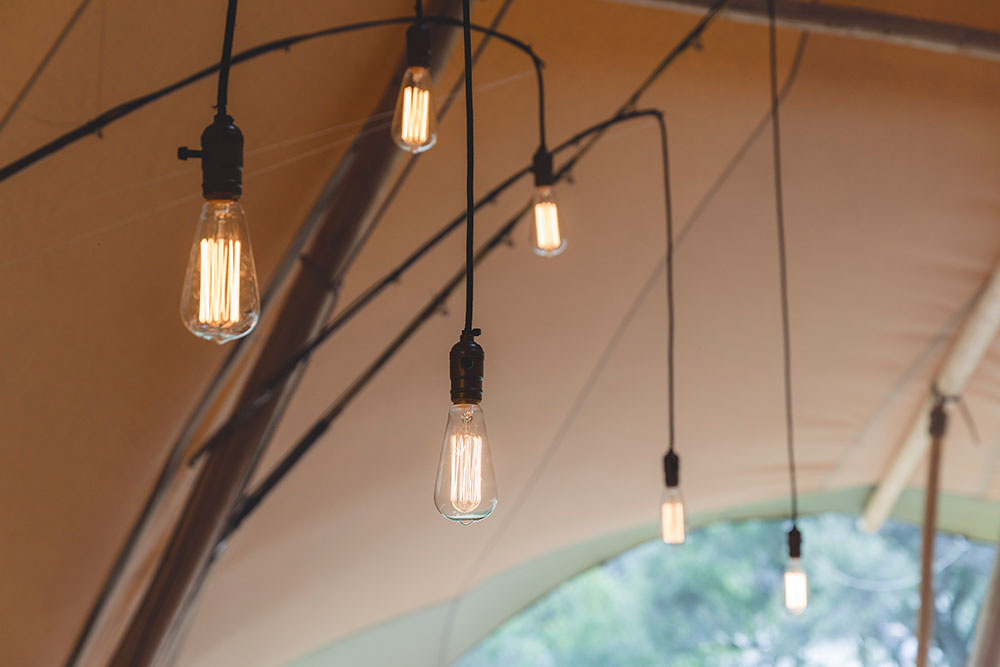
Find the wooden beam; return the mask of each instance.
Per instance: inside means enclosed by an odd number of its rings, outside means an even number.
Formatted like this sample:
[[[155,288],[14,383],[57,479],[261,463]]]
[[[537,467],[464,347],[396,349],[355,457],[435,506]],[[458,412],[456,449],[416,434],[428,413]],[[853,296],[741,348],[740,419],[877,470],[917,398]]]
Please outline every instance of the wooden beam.
[[[934,548],[937,529],[937,514],[942,442],[945,434],[947,419],[943,400],[938,399],[932,409],[929,431],[931,443],[924,503],[924,514],[922,526],[920,598],[917,631],[918,647],[915,667],[928,667],[929,651],[933,636],[933,630],[935,606],[934,583]]]
[[[128,626],[109,664],[118,667],[140,667],[169,664],[211,565],[219,540],[260,456],[290,400],[301,376],[301,369],[273,392],[271,400],[212,451],[202,470],[136,612]],[[275,374],[293,352],[301,348],[328,319],[336,303],[339,283],[369,234],[374,213],[385,194],[389,177],[402,154],[382,126],[384,110],[394,106],[405,64],[401,57],[382,97],[341,162],[313,210],[324,216],[308,249],[309,269],[300,271],[287,291],[281,311],[247,380],[238,404],[242,406],[254,397],[257,388]],[[440,71],[457,31],[452,28],[432,29],[432,71]],[[459,0],[437,0],[428,3],[428,14],[459,16]]]
[[[855,7],[781,0],[776,1],[777,24],[782,27],[822,34],[889,43],[914,48],[996,61],[1000,61],[1000,33],[971,27],[898,15]],[[760,24],[767,24],[766,0],[729,0],[721,16],[736,21]],[[609,0],[620,3],[703,14],[716,0]]]

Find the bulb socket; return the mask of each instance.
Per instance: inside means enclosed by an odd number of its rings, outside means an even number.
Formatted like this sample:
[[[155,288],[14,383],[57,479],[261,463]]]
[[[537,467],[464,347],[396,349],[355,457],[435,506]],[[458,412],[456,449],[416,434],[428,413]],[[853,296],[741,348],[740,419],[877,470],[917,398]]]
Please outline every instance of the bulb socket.
[[[205,128],[201,136],[202,149],[201,154],[203,180],[202,184],[203,195],[206,200],[221,199],[239,200],[242,194],[242,178],[244,139],[241,130],[235,125],[230,115],[217,115],[212,124]]]
[[[406,59],[407,67],[417,67],[430,68],[430,48],[431,42],[429,29],[422,21],[418,21],[410,26],[407,30],[406,35]]]
[[[679,486],[679,457],[672,451],[668,451],[663,460],[666,486],[669,488],[674,488]]]
[[[947,413],[945,410],[945,401],[940,399],[935,402],[930,415],[929,433],[932,438],[941,438],[945,435],[947,424]]]
[[[458,343],[453,346],[450,351],[450,365],[451,399],[453,403],[479,403],[483,396],[484,364],[484,349],[473,339],[480,333],[478,329],[469,332],[463,332]]]
[[[794,526],[788,533],[788,549],[790,558],[801,558],[801,553],[802,537],[800,531]]]
[[[539,147],[534,155],[532,169],[536,187],[544,187],[553,185],[554,181],[553,158],[552,153],[543,147]]]

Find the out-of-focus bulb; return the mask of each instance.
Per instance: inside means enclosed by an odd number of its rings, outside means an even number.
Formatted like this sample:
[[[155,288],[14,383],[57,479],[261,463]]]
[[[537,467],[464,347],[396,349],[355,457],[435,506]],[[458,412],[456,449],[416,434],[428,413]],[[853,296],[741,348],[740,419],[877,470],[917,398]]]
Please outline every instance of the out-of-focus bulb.
[[[551,186],[538,186],[534,198],[534,222],[532,238],[532,246],[535,253],[544,257],[552,257],[557,255],[565,249],[566,241],[560,229],[557,206],[553,195]]]
[[[801,558],[789,558],[784,575],[785,603],[788,610],[794,614],[800,614],[807,608],[808,589],[807,576],[801,564]]]
[[[485,518],[493,512],[497,503],[497,493],[492,460],[487,438],[483,411],[477,403],[457,403],[450,408],[438,470],[435,488],[435,503],[440,513],[446,518],[466,525]]]
[[[431,93],[432,82],[429,70],[425,67],[411,65],[404,74],[394,113],[391,132],[395,142],[403,149],[412,153],[419,153],[432,147],[436,141],[437,121]]]
[[[233,200],[209,200],[203,205],[188,263],[180,306],[181,317],[186,327],[195,335],[221,344],[248,334],[258,322],[260,307],[258,284],[246,220],[240,202]]]
[[[685,525],[683,500],[678,486],[666,486],[663,496],[661,507],[661,528],[663,541],[668,544],[682,544],[685,539]]]

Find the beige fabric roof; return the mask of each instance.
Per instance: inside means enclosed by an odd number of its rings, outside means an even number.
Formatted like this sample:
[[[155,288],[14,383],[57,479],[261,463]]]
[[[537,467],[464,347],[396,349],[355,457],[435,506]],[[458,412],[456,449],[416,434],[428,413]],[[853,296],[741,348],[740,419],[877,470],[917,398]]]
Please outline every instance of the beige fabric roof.
[[[664,239],[659,157],[652,122],[614,128],[557,192],[569,249],[551,262],[530,254],[525,227],[477,273],[477,321],[487,353],[485,410],[501,496],[496,516],[469,529],[448,524],[435,513],[431,493],[447,404],[446,353],[461,328],[459,297],[409,343],[229,545],[211,576],[180,660],[185,665],[276,665],[408,613],[440,604],[505,572],[581,545],[647,527],[655,516],[665,431]],[[0,653],[10,665],[51,665],[63,660],[186,415],[226,352],[187,334],[176,315],[180,286],[199,201],[198,166],[174,160],[176,146],[194,143],[210,117],[215,81],[205,81],[136,114],[0,185],[3,374],[0,521],[3,581]],[[799,480],[805,494],[869,487],[877,481],[925,393],[951,333],[1000,255],[999,63],[813,34],[783,112]],[[703,51],[684,54],[641,102],[669,113],[677,222],[678,431],[685,497],[692,513],[728,512],[787,496],[780,375],[779,311],[769,135],[759,135],[704,207],[698,206],[767,113],[765,29],[722,20],[708,29]],[[350,138],[378,99],[401,49],[402,29],[389,28],[306,44],[234,69],[229,107],[247,136],[246,206],[261,280],[266,281]],[[0,137],[4,163],[107,108],[216,60],[224,3],[93,1]],[[500,28],[532,44],[546,62],[550,136],[556,142],[611,113],[696,19],[690,15],[605,1],[514,1]],[[317,354],[263,464],[268,467],[462,262],[460,237],[443,244]],[[464,206],[464,117],[458,104],[347,278],[344,300],[358,293]],[[505,45],[492,43],[475,69],[478,192],[527,163],[536,140],[534,83],[528,60]],[[986,442],[975,447],[960,423],[949,434],[942,488],[952,495],[998,503],[1000,349],[993,349],[965,395]],[[0,8],[0,99],[13,99],[78,4],[16,1]],[[409,12],[409,1],[274,3],[246,0],[240,6],[237,50],[296,31]],[[978,2],[885,2],[864,7],[1000,31],[1000,5]],[[483,238],[526,200],[527,181],[478,218]],[[781,73],[787,75],[799,33],[781,31]],[[488,25],[501,2],[477,3],[473,21]],[[446,91],[461,71],[456,52],[437,84]],[[548,585],[528,577],[517,591],[521,604]],[[566,561],[566,577],[590,561]]]

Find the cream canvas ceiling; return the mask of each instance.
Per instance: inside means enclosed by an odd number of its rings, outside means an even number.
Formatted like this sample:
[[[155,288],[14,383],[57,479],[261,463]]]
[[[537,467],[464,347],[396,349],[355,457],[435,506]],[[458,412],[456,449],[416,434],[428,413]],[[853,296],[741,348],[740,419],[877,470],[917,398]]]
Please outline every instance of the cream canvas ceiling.
[[[651,121],[613,128],[557,191],[569,249],[549,262],[530,253],[526,226],[477,271],[477,320],[487,354],[485,408],[500,494],[496,515],[473,527],[452,526],[435,513],[430,493],[448,404],[446,354],[461,328],[459,296],[411,340],[227,546],[209,579],[179,660],[184,665],[278,665],[324,650],[308,664],[439,664],[553,583],[653,532],[665,442],[664,231],[658,148]],[[0,184],[3,382],[0,505],[1,655],[7,665],[54,665],[64,660],[177,432],[227,352],[188,335],[176,315],[181,282],[199,204],[198,166],[174,159],[176,146],[193,144],[210,117],[215,81],[206,80],[151,106]],[[888,464],[965,312],[1000,257],[999,63],[844,38],[810,34],[782,110],[799,480],[814,509],[856,509]],[[705,518],[779,512],[787,497],[780,368],[780,326],[769,133],[757,131],[767,110],[766,30],[722,18],[705,33],[703,50],[683,54],[639,103],[668,112],[677,231],[678,439],[688,511]],[[245,205],[262,282],[267,281],[341,154],[382,94],[402,47],[402,27],[306,43],[233,69],[229,107],[247,136]],[[225,3],[93,0],[0,136],[4,164],[105,109],[213,62],[217,57]],[[546,61],[550,137],[556,142],[611,114],[697,19],[692,15],[604,0],[514,0],[499,28],[531,44]],[[265,470],[463,262],[459,236],[446,241],[316,354],[263,463]],[[464,116],[457,104],[442,121],[438,144],[419,164],[348,275],[342,303],[361,291],[464,207]],[[490,43],[475,69],[478,193],[528,163],[536,143],[534,79],[527,59],[503,44]],[[980,513],[944,512],[945,528],[991,536],[1000,512],[1000,348],[993,347],[965,393],[984,441],[976,446],[960,423],[950,431],[945,456],[943,491]],[[16,1],[0,5],[0,100],[12,101],[79,3]],[[351,3],[243,0],[236,49],[319,27],[410,12],[407,1]],[[857,2],[867,8],[1000,31],[1000,6],[989,2]],[[497,228],[530,194],[527,180],[477,217],[482,238]],[[780,31],[780,76],[789,76],[801,32]],[[462,68],[456,51],[439,77],[437,91],[449,90]],[[473,21],[489,25],[502,1],[477,2]],[[469,590],[463,614],[447,604]]]

